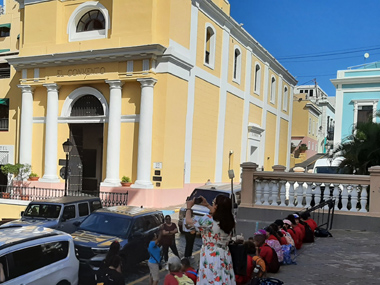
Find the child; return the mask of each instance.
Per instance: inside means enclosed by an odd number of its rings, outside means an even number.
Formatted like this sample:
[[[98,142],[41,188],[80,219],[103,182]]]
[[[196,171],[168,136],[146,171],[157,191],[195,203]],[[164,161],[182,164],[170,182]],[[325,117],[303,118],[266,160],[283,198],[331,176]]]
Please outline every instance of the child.
[[[182,268],[182,272],[187,276],[196,284],[197,276],[197,272],[192,266],[191,268],[190,262],[188,258],[184,258],[181,260]]]
[[[271,247],[265,242],[266,236],[259,232],[256,232],[254,238],[254,243],[256,247],[256,252],[258,252],[260,257],[264,260],[266,267],[266,271],[269,272],[273,273],[277,273],[279,269],[279,264],[277,255],[274,249]]]

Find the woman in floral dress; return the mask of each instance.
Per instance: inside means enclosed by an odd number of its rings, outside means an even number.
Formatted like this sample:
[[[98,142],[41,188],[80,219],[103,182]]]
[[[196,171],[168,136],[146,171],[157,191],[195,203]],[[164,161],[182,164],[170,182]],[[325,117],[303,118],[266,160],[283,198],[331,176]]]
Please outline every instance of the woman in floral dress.
[[[200,256],[200,264],[197,282],[197,284],[225,284],[232,285],[236,284],[231,255],[228,246],[235,223],[232,213],[232,203],[231,199],[223,195],[219,195],[213,200],[213,205],[209,205],[205,198],[203,196],[201,205],[208,207],[211,213],[198,219],[192,218],[190,210],[194,204],[194,200],[187,201],[186,222],[189,225],[193,225],[201,232],[203,245],[202,246]]]

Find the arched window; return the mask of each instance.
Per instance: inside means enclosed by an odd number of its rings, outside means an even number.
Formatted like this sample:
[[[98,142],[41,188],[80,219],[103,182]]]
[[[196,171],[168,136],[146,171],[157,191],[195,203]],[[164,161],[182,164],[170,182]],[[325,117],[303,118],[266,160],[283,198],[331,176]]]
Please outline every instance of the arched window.
[[[209,24],[207,22],[206,26],[205,45],[205,51],[204,64],[210,67],[210,68],[214,68],[215,58],[215,44],[216,32],[214,28]]]
[[[271,86],[270,101],[273,104],[275,104],[275,99],[276,85],[276,81],[274,77],[272,77],[271,82]]]
[[[74,103],[74,104],[71,111],[71,116],[103,116],[104,112],[103,107],[98,98],[92,95],[85,95],[81,97]]]
[[[86,1],[78,6],[71,15],[68,22],[67,31],[69,38],[69,42],[76,41],[80,41],[107,38],[110,27],[110,20],[108,10],[101,4],[97,1]]]
[[[105,20],[103,15],[101,11],[97,10],[91,10],[83,15],[79,21],[77,25],[76,31],[79,32],[91,31],[96,30],[101,30],[105,28]]]
[[[285,85],[284,89],[283,100],[283,110],[286,111],[287,111],[288,105],[288,89]]]
[[[255,70],[254,83],[254,92],[258,94],[260,94],[261,77],[261,68],[259,64],[256,64]]]
[[[241,52],[239,48],[237,47],[235,47],[234,52],[234,60],[233,79],[238,83],[240,83],[241,69]]]

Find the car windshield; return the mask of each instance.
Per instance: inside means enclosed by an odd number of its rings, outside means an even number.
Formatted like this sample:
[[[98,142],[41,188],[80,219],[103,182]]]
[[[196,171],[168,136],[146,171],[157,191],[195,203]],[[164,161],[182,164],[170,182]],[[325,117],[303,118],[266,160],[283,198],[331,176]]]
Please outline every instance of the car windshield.
[[[207,201],[211,206],[215,197],[219,195],[230,196],[228,193],[224,192],[217,191],[211,190],[195,189],[191,195],[190,198],[191,199],[201,196],[203,196]]]
[[[31,217],[50,218],[55,219],[59,217],[61,209],[61,205],[47,204],[29,204],[25,211],[23,216],[26,217]]]
[[[105,213],[99,212],[94,212],[83,221],[78,229],[92,232],[125,238],[129,227],[131,223],[130,219],[124,216],[120,216],[110,215]]]
[[[349,174],[349,170],[346,168],[345,167],[343,168],[336,166],[319,166],[315,168],[315,173],[333,174]]]

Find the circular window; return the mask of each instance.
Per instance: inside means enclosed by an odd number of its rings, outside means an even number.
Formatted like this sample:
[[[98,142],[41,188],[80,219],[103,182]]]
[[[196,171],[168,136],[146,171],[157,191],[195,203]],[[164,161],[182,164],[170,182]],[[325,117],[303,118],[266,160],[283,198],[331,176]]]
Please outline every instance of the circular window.
[[[101,30],[105,29],[105,20],[104,16],[101,11],[97,10],[91,10],[83,15],[79,21],[77,25],[76,31],[79,32],[83,32],[97,30]]]

